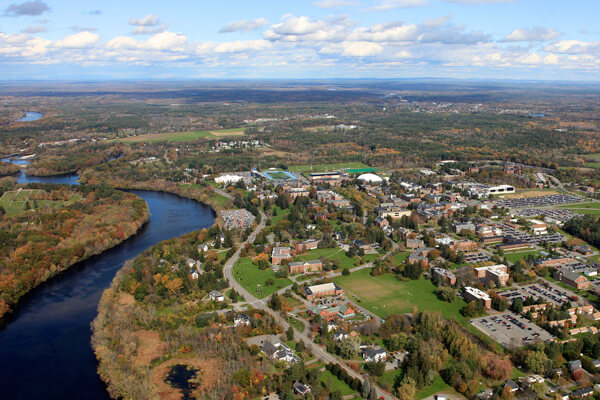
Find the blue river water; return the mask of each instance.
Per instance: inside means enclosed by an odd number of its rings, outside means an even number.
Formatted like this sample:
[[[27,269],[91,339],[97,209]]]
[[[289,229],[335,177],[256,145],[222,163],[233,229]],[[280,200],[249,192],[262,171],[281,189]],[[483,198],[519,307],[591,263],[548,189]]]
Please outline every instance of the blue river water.
[[[133,258],[145,249],[161,241],[210,226],[214,223],[214,213],[211,208],[196,201],[161,192],[132,190],[148,203],[151,216],[150,220],[138,234],[121,244],[74,266],[70,269],[38,287],[26,296],[19,305],[13,318],[0,333],[0,384],[3,399],[109,399],[108,395],[96,372],[96,360],[90,345],[90,324],[96,315],[97,304],[104,289],[109,286],[116,272],[126,260]],[[19,183],[35,182],[76,184],[78,177],[74,175],[41,178],[28,176],[21,172]]]
[[[23,117],[17,120],[19,122],[30,122],[35,121],[39,119],[43,116],[43,114],[38,112],[26,111],[25,114],[27,114]]]

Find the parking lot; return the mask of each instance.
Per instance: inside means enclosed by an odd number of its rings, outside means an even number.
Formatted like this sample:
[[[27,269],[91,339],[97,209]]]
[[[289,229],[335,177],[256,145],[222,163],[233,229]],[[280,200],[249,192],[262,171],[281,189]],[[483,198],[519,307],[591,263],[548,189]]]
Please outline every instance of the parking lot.
[[[469,321],[471,324],[484,333],[506,348],[514,348],[534,343],[549,341],[554,337],[549,333],[530,321],[509,311],[504,312],[496,315],[477,318]]]
[[[534,244],[538,245],[543,242],[554,243],[560,243],[565,241],[565,237],[558,233],[554,233],[542,235],[533,235],[529,233],[516,229],[508,225],[504,224],[499,224],[504,233],[505,241],[507,243],[513,243],[522,242],[530,244]]]
[[[582,214],[566,209],[539,208],[526,208],[524,209],[516,210],[515,215],[522,217],[536,217],[542,215],[542,216],[552,218],[556,220],[564,223],[573,218],[581,216]]]
[[[586,200],[580,197],[566,194],[557,194],[551,195],[533,197],[516,199],[506,199],[497,201],[498,207],[515,208],[541,207],[565,204],[580,202]]]
[[[528,297],[532,297],[535,299],[541,298],[545,302],[555,305],[559,307],[563,304],[568,301],[574,306],[581,305],[582,299],[577,296],[573,293],[557,285],[545,281],[533,284],[522,286],[500,293],[504,297],[505,297],[511,302],[520,297],[523,301]]]
[[[472,264],[474,264],[491,261],[491,258],[487,255],[481,252],[475,252],[477,253],[473,253],[465,254],[464,256],[465,262]]]

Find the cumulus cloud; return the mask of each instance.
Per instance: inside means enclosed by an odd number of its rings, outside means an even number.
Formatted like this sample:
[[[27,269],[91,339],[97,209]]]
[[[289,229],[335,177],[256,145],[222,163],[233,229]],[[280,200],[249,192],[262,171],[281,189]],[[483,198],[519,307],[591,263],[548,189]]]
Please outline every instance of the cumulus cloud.
[[[170,24],[161,24],[159,18],[153,14],[149,14],[140,19],[130,18],[129,24],[136,27],[131,31],[131,34],[138,35],[147,35],[159,33],[167,30]]]
[[[319,8],[327,9],[336,8],[347,6],[355,6],[361,4],[355,1],[339,0],[320,0],[322,1],[318,1],[314,2],[314,5]]]
[[[264,40],[250,40],[246,41],[239,41],[220,43],[214,46],[214,52],[219,53],[236,53],[250,51],[256,51],[263,50],[271,46],[272,46],[271,42]]]
[[[29,25],[20,32],[31,34],[42,33],[47,32],[47,27],[46,27],[42,25]]]
[[[372,11],[385,11],[398,8],[406,8],[426,6],[429,5],[429,0],[383,0],[380,4],[371,8]]]
[[[506,3],[511,3],[516,1],[518,0],[445,0],[448,2],[453,3],[463,4],[480,5],[487,4]]]
[[[71,49],[83,49],[91,47],[95,45],[99,40],[99,35],[86,31],[78,33],[68,36],[61,40],[54,41],[54,47],[60,48]]]
[[[244,32],[248,32],[256,30],[260,28],[269,24],[269,22],[264,18],[259,18],[254,20],[246,20],[234,21],[225,26],[219,30],[219,33]]]
[[[519,28],[515,29],[504,38],[501,40],[504,42],[518,42],[522,41],[535,42],[541,42],[553,40],[558,38],[561,34],[557,31],[553,29],[549,28],[537,27],[529,29],[521,29]]]
[[[600,42],[587,42],[576,40],[561,40],[546,46],[545,51],[557,53],[570,54],[595,53],[597,54],[600,53]]]
[[[283,17],[283,22],[272,25],[263,35],[263,39],[274,41],[297,42],[326,41],[343,41],[351,33],[351,29],[357,24],[346,17],[342,17],[325,20],[313,20],[305,16],[297,17],[293,15],[287,15]]]
[[[38,0],[34,1],[30,1],[22,3],[12,3],[5,9],[4,14],[6,16],[35,16],[40,15],[50,10],[49,6],[45,2]]]

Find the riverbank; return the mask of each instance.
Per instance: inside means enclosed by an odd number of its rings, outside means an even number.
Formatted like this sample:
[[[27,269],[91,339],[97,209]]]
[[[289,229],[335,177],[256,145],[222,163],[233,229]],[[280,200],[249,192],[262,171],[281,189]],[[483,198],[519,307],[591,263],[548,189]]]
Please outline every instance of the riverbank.
[[[5,325],[10,319],[11,311],[23,296],[36,287],[81,262],[116,246],[137,234],[150,219],[149,208],[145,201],[134,194],[119,192],[113,190],[101,192],[89,190],[84,187],[47,190],[43,185],[30,184],[26,190],[20,189],[3,194],[7,214],[0,221],[0,230],[5,232],[3,238],[5,242],[0,252],[3,266],[0,270],[0,325]]]

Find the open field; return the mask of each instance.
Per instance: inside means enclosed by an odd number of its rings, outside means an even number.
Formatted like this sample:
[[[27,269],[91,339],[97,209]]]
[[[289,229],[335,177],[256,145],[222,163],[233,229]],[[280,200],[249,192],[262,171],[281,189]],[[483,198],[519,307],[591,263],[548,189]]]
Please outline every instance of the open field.
[[[339,170],[343,168],[357,168],[369,168],[369,166],[363,163],[359,162],[349,162],[345,163],[319,164],[311,164],[295,165],[289,166],[289,170],[293,172],[324,172],[335,171]]]
[[[280,279],[276,277],[274,272],[270,269],[264,270],[260,270],[257,266],[253,264],[251,258],[240,258],[234,266],[233,271],[235,279],[251,293],[259,298],[267,297],[276,291],[287,286],[292,285],[292,281],[288,279]],[[272,279],[275,283],[269,287],[266,283],[268,279]],[[257,290],[257,285],[261,285],[262,289],[260,293]]]
[[[5,192],[0,199],[0,206],[2,206],[8,216],[13,216],[25,210],[25,207],[28,201],[30,209],[34,209],[37,203],[38,208],[47,206],[56,207],[63,205],[72,204],[73,202],[81,200],[81,196],[77,194],[73,194],[68,201],[36,200],[34,200],[45,192],[39,189],[23,189],[13,191]]]
[[[335,279],[336,283],[346,291],[347,295],[356,295],[360,300],[361,306],[383,318],[387,318],[391,314],[411,313],[415,307],[422,311],[440,311],[445,318],[454,318],[466,326],[466,320],[458,311],[466,304],[462,299],[458,298],[452,303],[445,302],[438,299],[434,292],[436,288],[431,281],[425,279],[406,281],[401,281],[388,274],[372,277],[368,269],[364,269],[347,276],[342,276]]]
[[[600,209],[600,202],[588,202],[586,203],[577,203],[566,205],[561,206],[558,208],[564,208],[569,209],[576,208],[581,209],[585,208],[592,209]]]
[[[519,260],[531,254],[535,255],[539,255],[539,252],[535,251],[524,251],[520,252],[514,252],[510,253],[506,252],[505,256],[508,261],[512,263],[516,263]]]
[[[337,248],[326,248],[320,249],[312,250],[304,254],[298,256],[295,258],[299,261],[306,261],[323,258],[326,258],[337,263],[341,269],[350,268],[354,267],[355,259],[348,257],[345,252],[341,249]],[[366,262],[372,261],[379,257],[379,254],[366,254],[364,257]]]
[[[438,373],[433,382],[430,386],[424,388],[417,392],[415,396],[416,399],[424,399],[438,393],[451,394],[457,395],[457,393],[454,389],[445,382]]]
[[[394,264],[398,265],[403,263],[408,257],[410,254],[410,252],[408,251],[403,251],[405,252],[400,252],[395,255],[394,254],[393,260]]]
[[[117,141],[128,142],[162,142],[166,141],[173,142],[183,142],[194,141],[203,138],[209,139],[222,137],[235,136],[244,136],[244,128],[237,128],[235,129],[229,129],[206,131],[192,131],[168,133],[146,134],[117,139]]]
[[[349,387],[346,383],[335,376],[328,370],[325,370],[319,374],[319,378],[320,382],[332,392],[339,390],[343,396],[351,395],[357,393],[353,389]]]
[[[535,197],[541,196],[561,194],[561,192],[549,189],[540,189],[536,190],[531,190],[519,191],[512,193],[501,195],[506,199],[515,199]]]

